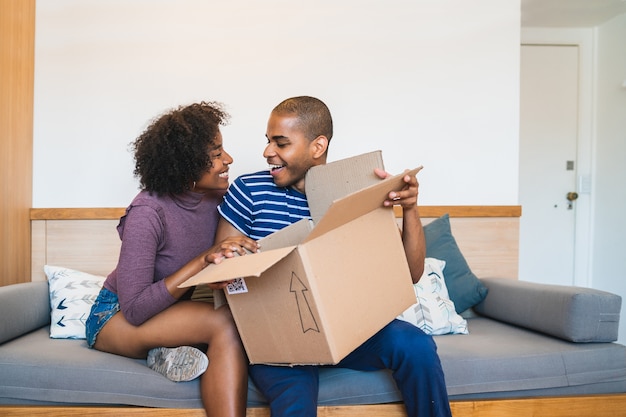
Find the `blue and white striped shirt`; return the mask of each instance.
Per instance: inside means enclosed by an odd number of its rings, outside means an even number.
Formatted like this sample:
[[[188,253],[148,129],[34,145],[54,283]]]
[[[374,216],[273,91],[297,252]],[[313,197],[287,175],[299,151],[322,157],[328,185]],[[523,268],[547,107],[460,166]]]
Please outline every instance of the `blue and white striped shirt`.
[[[239,176],[230,186],[222,204],[217,208],[221,215],[236,228],[245,235],[257,240],[283,228],[304,218],[310,218],[310,213],[306,196],[295,189],[276,186],[268,170]]]

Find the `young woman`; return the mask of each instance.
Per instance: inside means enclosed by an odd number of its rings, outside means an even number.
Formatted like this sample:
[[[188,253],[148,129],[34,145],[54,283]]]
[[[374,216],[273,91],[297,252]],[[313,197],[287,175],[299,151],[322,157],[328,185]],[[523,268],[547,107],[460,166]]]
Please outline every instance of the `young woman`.
[[[128,207],[117,228],[122,242],[118,264],[107,278],[87,322],[87,342],[90,347],[103,351],[134,358],[147,358],[149,366],[174,381],[185,381],[200,377],[202,399],[208,416],[245,416],[247,385],[247,360],[231,315],[227,307],[216,309],[211,303],[190,300],[190,289],[178,289],[179,285],[208,265],[236,252],[244,254],[243,248],[256,252],[257,246],[254,240],[242,237],[229,238],[215,245],[214,239],[219,216],[216,209],[229,185],[228,170],[234,159],[224,150],[220,128],[229,118],[219,104],[202,102],[172,110],[155,119],[132,145],[136,164],[134,173],[139,178],[141,190]],[[206,354],[191,345],[206,348]],[[226,284],[214,284],[211,288],[221,288]]]

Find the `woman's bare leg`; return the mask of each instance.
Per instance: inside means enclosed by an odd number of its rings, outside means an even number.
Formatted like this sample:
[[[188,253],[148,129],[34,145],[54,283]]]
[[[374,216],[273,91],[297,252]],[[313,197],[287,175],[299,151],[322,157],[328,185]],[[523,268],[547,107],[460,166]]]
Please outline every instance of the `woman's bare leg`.
[[[202,396],[204,404],[211,404],[211,410],[207,410],[207,417],[220,416],[245,416],[248,384],[247,370],[248,362],[243,350],[236,327],[232,326],[229,331],[221,332],[213,343],[209,344],[207,353],[210,362],[206,372],[201,376]],[[238,346],[234,350],[233,346]]]
[[[175,304],[139,326],[134,326],[127,322],[122,313],[117,313],[110,319],[97,336],[95,345],[96,349],[133,358],[145,358],[149,350],[156,347],[173,347],[204,344],[208,345],[207,355],[209,359],[209,365],[206,372],[201,377],[200,382],[202,399],[208,417],[221,416],[245,416],[247,393],[247,360],[238,334],[229,310],[225,307],[215,310],[211,304],[192,301],[183,301]]]

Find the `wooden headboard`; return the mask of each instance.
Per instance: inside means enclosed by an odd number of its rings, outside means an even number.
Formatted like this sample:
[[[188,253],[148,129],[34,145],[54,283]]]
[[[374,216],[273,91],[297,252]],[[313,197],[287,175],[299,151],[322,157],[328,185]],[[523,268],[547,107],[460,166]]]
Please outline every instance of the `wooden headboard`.
[[[45,264],[65,267],[99,275],[108,275],[115,266],[119,254],[120,242],[116,229],[120,217],[124,212],[124,208],[33,208],[30,213],[32,240],[32,281],[41,281],[46,279],[43,269]],[[519,228],[520,206],[420,206],[420,213],[425,224],[446,213],[450,214],[452,232],[462,252],[474,273],[479,277],[500,277],[518,279]],[[401,210],[396,210],[396,215],[400,222]]]

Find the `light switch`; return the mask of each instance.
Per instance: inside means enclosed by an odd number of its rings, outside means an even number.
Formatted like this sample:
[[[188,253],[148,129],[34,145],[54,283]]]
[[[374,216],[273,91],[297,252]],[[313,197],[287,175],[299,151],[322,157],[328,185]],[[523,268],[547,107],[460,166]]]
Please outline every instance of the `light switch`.
[[[579,177],[579,185],[578,187],[579,193],[584,194],[590,194],[591,192],[591,175],[582,175],[580,176]]]

